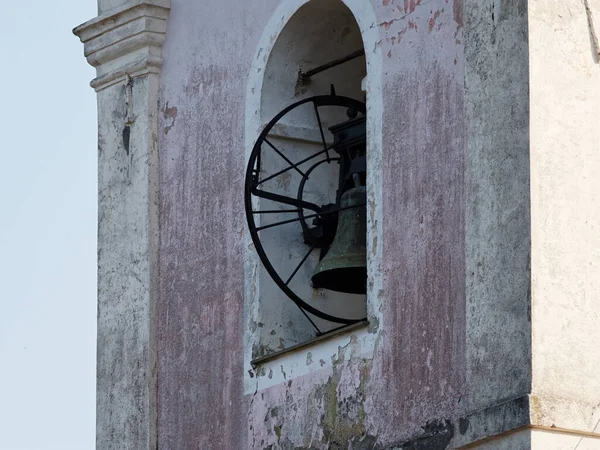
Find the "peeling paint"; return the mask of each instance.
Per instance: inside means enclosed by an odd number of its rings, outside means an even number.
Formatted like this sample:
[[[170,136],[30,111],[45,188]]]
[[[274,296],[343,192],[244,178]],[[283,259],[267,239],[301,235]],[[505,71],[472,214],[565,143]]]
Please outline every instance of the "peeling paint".
[[[449,448],[449,445],[454,435],[454,428],[452,424],[449,420],[436,420],[427,423],[423,428],[423,433],[419,436],[408,441],[403,442],[400,446],[403,450],[444,450]]]
[[[438,19],[442,12],[442,11],[437,10],[439,11],[436,11],[431,19],[430,18],[428,24],[429,26],[429,32],[433,31],[437,18]]]
[[[177,117],[177,107],[169,107],[168,101],[163,110],[163,117],[165,124],[163,131],[166,136],[174,125]]]
[[[371,183],[368,201],[370,235],[369,326],[359,332],[288,354],[250,371],[250,359],[293,344],[286,339],[287,320],[266,321],[252,303],[261,293],[260,280],[243,227],[241,198],[246,152],[263,121],[262,92],[270,81],[267,64],[282,29],[305,0],[244,4],[241,11],[211,0],[207,3],[183,2],[168,38],[162,90],[161,137],[161,318],[161,339],[159,440],[164,448],[316,449],[447,448],[455,437],[455,424],[459,431],[470,427],[459,421],[465,407],[466,347],[465,177],[465,50],[460,31],[464,26],[463,2],[455,0],[443,9],[444,2],[378,0],[373,10],[365,1],[345,1],[357,17],[367,53],[367,98],[380,100],[369,105],[375,118],[367,127],[374,150],[368,164],[378,175]],[[292,67],[291,96],[304,95],[315,87],[297,79],[297,67]],[[335,31],[338,41],[352,39],[343,26]],[[224,34],[220,28],[223,23],[240,24]],[[269,345],[257,342],[257,335],[273,338]],[[234,437],[226,429],[244,430]],[[206,18],[206,7],[215,12]],[[291,180],[282,180],[283,189]]]

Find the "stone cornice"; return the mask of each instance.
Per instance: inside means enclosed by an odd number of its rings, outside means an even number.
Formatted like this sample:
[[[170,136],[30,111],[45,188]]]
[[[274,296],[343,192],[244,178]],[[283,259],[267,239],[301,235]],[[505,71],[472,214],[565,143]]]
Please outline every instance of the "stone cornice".
[[[109,11],[77,27],[73,31],[81,40],[84,45],[84,54],[88,62],[97,69],[97,78],[91,82],[92,87],[98,91],[119,81],[126,75],[134,77],[150,73],[159,73],[162,62],[162,45],[164,41],[166,29],[166,22],[170,8],[170,0],[132,0],[119,7]]]
[[[600,433],[595,433],[596,418],[594,414],[597,408],[596,404],[590,404],[576,400],[546,396],[527,394],[520,397],[507,400],[501,403],[471,412],[459,418],[453,439],[454,448],[466,449],[473,448],[485,442],[525,429],[550,431],[600,439]]]

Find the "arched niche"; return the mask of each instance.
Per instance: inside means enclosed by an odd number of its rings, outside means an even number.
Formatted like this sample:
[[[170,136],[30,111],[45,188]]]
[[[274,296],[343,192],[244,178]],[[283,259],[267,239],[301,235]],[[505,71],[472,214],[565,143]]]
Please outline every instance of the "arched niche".
[[[267,121],[284,108],[300,99],[316,95],[324,95],[330,93],[330,86],[334,85],[337,94],[363,100],[365,96],[360,84],[366,75],[366,64],[364,55],[304,80],[299,71],[307,71],[364,48],[359,27],[350,10],[339,0],[312,0],[301,7],[290,19],[277,39],[268,57],[262,88],[260,113],[263,122]],[[306,114],[307,126],[314,125],[310,116]]]
[[[337,95],[365,101],[365,78],[367,74],[367,64],[364,55],[307,79],[301,73],[363,49],[363,35],[352,11],[341,0],[312,0],[301,4],[289,17],[277,34],[271,33],[270,43],[259,49],[249,84],[249,95],[247,109],[247,145],[251,148],[255,139],[267,122],[290,104],[312,96],[330,94],[332,84]],[[315,330],[300,310],[278,288],[255,256],[249,253],[246,266],[246,289],[247,305],[250,316],[249,337],[253,342],[252,359],[276,352],[307,341],[315,337]],[[302,293],[303,299],[329,313],[341,313],[345,317],[358,319],[367,315],[366,297],[362,295],[343,294],[311,288],[309,281],[319,255],[311,255],[294,280]],[[295,148],[299,158],[312,147],[321,146],[322,142],[314,111],[309,105],[287,115],[268,136],[277,145]],[[299,230],[294,231],[289,227],[265,240],[265,250],[275,266],[294,269],[304,244]],[[320,117],[327,140],[333,139],[327,128],[349,119],[340,108],[324,109]],[[336,190],[337,168],[328,166],[319,169],[313,178],[319,180],[321,190]],[[293,173],[286,179],[273,181],[284,194],[294,195],[295,182]],[[311,315],[311,319],[325,332],[340,327],[340,323],[329,323]],[[282,163],[274,153],[272,162],[264,161],[265,165]],[[269,201],[264,202],[265,209],[269,207]],[[373,230],[368,232],[372,241]],[[276,216],[270,220],[284,219]],[[377,254],[374,248],[370,256]]]

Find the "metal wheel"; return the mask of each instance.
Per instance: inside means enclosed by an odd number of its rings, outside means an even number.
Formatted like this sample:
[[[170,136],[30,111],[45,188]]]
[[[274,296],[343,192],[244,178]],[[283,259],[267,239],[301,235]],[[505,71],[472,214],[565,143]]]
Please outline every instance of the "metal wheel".
[[[345,325],[355,323],[365,319],[350,319],[326,313],[308,303],[289,285],[315,249],[321,251],[321,258],[333,240],[330,230],[334,230],[340,208],[336,207],[338,193],[318,193],[319,202],[307,197],[306,188],[311,176],[321,170],[331,170],[339,161],[332,142],[328,142],[326,124],[322,122],[323,110],[339,115],[344,114],[350,117],[366,113],[365,103],[350,98],[334,95],[307,98],[291,105],[276,115],[264,128],[256,141],[249,159],[245,181],[245,205],[247,220],[253,243],[264,267],[278,287],[297,305],[320,335],[320,330],[307,313],[328,321]],[[284,226],[297,226],[297,235],[302,236],[306,248],[295,268],[284,273],[271,262],[263,244],[265,234]],[[306,136],[288,137],[290,145],[282,145],[276,137],[279,129],[289,128],[300,108],[312,108],[318,127],[318,148],[312,139],[312,150],[298,151],[291,142],[301,142]],[[292,193],[290,188],[285,189],[292,175],[298,180],[298,189]],[[277,162],[274,166],[266,163],[267,156]],[[299,133],[307,130],[301,126],[292,126]],[[270,217],[277,217],[276,221],[270,221]],[[323,230],[329,230],[325,235]]]

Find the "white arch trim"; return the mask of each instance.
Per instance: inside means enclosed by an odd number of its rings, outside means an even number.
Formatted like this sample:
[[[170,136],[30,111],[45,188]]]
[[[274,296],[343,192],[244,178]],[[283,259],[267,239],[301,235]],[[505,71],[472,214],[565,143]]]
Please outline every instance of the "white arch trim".
[[[367,68],[367,76],[365,86],[367,98],[367,163],[369,174],[367,181],[367,223],[368,261],[367,311],[370,322],[381,325],[382,306],[380,296],[383,275],[382,258],[383,237],[382,232],[382,119],[383,115],[382,94],[382,59],[376,15],[370,0],[340,0],[349,8],[359,27],[362,37]],[[284,355],[271,363],[277,370],[273,370],[274,377],[249,376],[250,364],[252,356],[252,345],[258,338],[252,330],[251,323],[259,320],[258,285],[259,261],[246,229],[245,282],[245,312],[246,322],[244,351],[245,363],[244,367],[245,393],[251,393],[284,382],[292,377],[302,376],[315,368],[297,362],[306,360],[306,352],[311,351],[315,360],[330,361],[331,353],[336,354],[339,346],[347,345],[351,337],[343,335],[324,344],[319,344],[304,351]],[[269,57],[281,33],[294,14],[311,0],[288,0],[280,3],[268,22],[261,36],[249,73],[246,95],[245,124],[245,161],[247,161],[264,122],[270,118],[261,118],[261,101],[264,76]],[[372,356],[375,349],[376,342],[381,336],[379,327],[370,330],[360,330],[354,333],[361,342],[361,353],[366,357]]]

